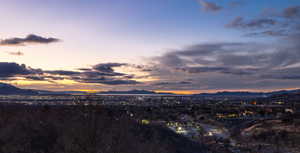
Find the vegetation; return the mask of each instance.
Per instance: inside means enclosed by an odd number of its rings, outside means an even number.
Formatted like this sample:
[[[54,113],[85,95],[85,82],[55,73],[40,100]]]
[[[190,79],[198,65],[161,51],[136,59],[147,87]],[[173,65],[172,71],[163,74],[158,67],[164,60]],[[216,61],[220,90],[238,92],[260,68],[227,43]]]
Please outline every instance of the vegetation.
[[[0,106],[0,152],[3,153],[182,153],[207,152],[207,148],[204,146],[180,136],[167,129],[161,127],[149,125],[142,125],[130,119],[121,113],[109,109],[105,109],[99,106],[31,106],[15,105],[13,106]]]

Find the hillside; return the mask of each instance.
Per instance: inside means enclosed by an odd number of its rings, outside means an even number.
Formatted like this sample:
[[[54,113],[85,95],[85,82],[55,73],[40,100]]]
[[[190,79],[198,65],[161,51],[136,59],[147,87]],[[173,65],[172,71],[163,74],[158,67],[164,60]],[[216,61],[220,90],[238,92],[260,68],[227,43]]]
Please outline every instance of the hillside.
[[[38,94],[37,92],[32,90],[26,89],[21,89],[11,85],[3,83],[0,83],[0,95],[27,95]]]
[[[142,125],[120,113],[119,111],[111,109],[104,109],[100,107],[82,107],[78,106],[70,107],[45,107],[41,106],[37,107],[25,106],[0,106],[2,111],[0,113],[0,152],[11,153],[29,152],[32,153],[108,153],[193,153],[203,153],[208,152],[208,148],[198,142],[193,142],[186,138],[176,134],[172,131],[159,126],[147,125]]]

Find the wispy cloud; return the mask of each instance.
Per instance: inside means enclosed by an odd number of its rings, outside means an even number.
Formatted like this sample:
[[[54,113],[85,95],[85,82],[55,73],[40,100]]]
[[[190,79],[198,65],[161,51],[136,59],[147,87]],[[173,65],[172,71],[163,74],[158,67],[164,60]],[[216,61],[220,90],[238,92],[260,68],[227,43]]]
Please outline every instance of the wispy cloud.
[[[205,0],[198,0],[198,2],[202,7],[205,11],[209,11],[213,12],[218,11],[222,9],[222,7],[213,2],[209,2]]]
[[[239,16],[234,19],[229,23],[225,27],[232,28],[242,30],[246,32],[245,36],[265,36],[280,37],[284,37],[293,35],[298,34],[300,33],[300,6],[292,6],[287,8],[286,8],[279,12],[273,9],[265,9],[262,13],[262,17],[252,18],[246,20],[244,17]]]
[[[185,88],[187,87],[180,84],[175,85],[170,83],[164,83],[167,79],[175,81],[184,80],[187,78],[192,79],[190,89],[219,89],[254,88],[265,88],[264,82],[273,83],[272,87],[276,86],[279,87],[295,87],[300,85],[300,79],[299,75],[300,65],[300,45],[296,42],[300,42],[300,35],[295,35],[281,38],[279,44],[247,43],[239,43],[241,42],[229,43],[226,42],[220,43],[196,44],[194,45],[171,51],[162,56],[151,58],[159,69],[151,72],[151,74],[161,78],[163,84],[167,87]],[[161,84],[158,81],[156,85]]]
[[[58,42],[61,40],[59,39],[50,37],[48,38],[32,34],[31,34],[23,38],[19,38],[17,37],[4,39],[0,41],[0,45],[5,46],[16,46],[20,45],[37,44],[46,44]]]
[[[20,51],[15,51],[17,52],[10,51],[12,52],[7,52],[8,54],[16,56],[23,56],[24,54],[24,53]]]
[[[248,21],[244,21],[246,20],[244,18],[239,16],[240,17],[236,17],[233,21],[226,25],[227,27],[234,28],[261,28],[274,25],[278,23],[273,19],[267,18],[256,19]]]
[[[294,6],[286,8],[283,12],[283,16],[288,18],[299,17],[300,17],[300,6]]]
[[[152,85],[160,85],[159,88],[187,89],[191,90],[212,89],[243,89],[282,88],[296,87],[300,85],[300,78],[299,74],[300,66],[300,25],[298,13],[298,6],[294,6],[285,9],[275,15],[266,15],[256,18],[252,18],[237,17],[225,26],[231,28],[240,30],[248,36],[256,37],[259,36],[271,36],[276,38],[275,43],[243,42],[214,42],[210,43],[196,44],[179,49],[171,50],[163,55],[157,57],[151,58],[151,65],[156,68],[148,73],[161,79]],[[173,82],[180,82],[189,79],[191,84],[188,86]]]

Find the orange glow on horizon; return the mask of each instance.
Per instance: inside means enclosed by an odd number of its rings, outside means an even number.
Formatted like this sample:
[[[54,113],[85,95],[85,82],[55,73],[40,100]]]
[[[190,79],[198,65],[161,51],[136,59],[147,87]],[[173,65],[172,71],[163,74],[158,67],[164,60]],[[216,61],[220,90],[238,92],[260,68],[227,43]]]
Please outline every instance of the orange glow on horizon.
[[[251,89],[231,89],[225,90],[227,89],[219,90],[181,90],[183,91],[177,90],[155,90],[155,92],[166,93],[180,94],[185,95],[198,94],[205,93],[209,93],[226,92],[271,92],[283,90],[295,90],[300,88],[282,88],[284,89],[278,89],[274,90],[270,89],[268,90],[260,89],[262,90],[257,89],[259,90]]]
[[[169,90],[155,90],[155,92],[164,93],[171,93],[176,94],[187,95],[199,93],[199,91],[192,91],[194,90],[188,91],[183,91]]]
[[[45,81],[36,81],[22,80],[14,80],[12,81],[6,81],[4,82],[9,83],[13,85],[20,86],[28,85],[32,85],[36,84],[43,85],[51,84],[51,82]]]
[[[2,82],[14,85],[15,86],[22,88],[31,89],[46,90],[53,91],[83,91],[89,93],[94,93],[104,91],[108,91],[106,87],[98,84],[96,89],[96,85],[86,86],[88,84],[84,83],[80,83],[72,80],[60,80],[51,82],[47,81],[40,81],[26,80],[19,80],[7,81],[3,80]],[[291,90],[300,89],[298,88],[281,88],[277,89],[227,89],[207,90],[154,90],[155,92],[166,93],[170,93],[186,95],[195,94],[207,93],[226,92],[270,92],[282,90]],[[128,90],[132,90],[129,87]]]
[[[101,90],[86,89],[76,89],[78,90],[75,89],[70,91],[78,91],[90,93],[95,93],[103,91]]]

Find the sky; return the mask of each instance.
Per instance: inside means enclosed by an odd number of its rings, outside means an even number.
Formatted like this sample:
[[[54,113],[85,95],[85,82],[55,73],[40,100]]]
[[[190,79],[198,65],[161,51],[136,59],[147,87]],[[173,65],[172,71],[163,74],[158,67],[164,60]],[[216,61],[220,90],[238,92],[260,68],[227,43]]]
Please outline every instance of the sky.
[[[300,0],[294,0],[133,0],[25,0],[2,0],[0,7],[1,28],[0,33],[0,82],[8,83],[22,88],[59,91],[72,90],[88,91],[125,90],[139,89],[179,93],[191,93],[239,90],[240,91],[267,91],[300,88]]]

